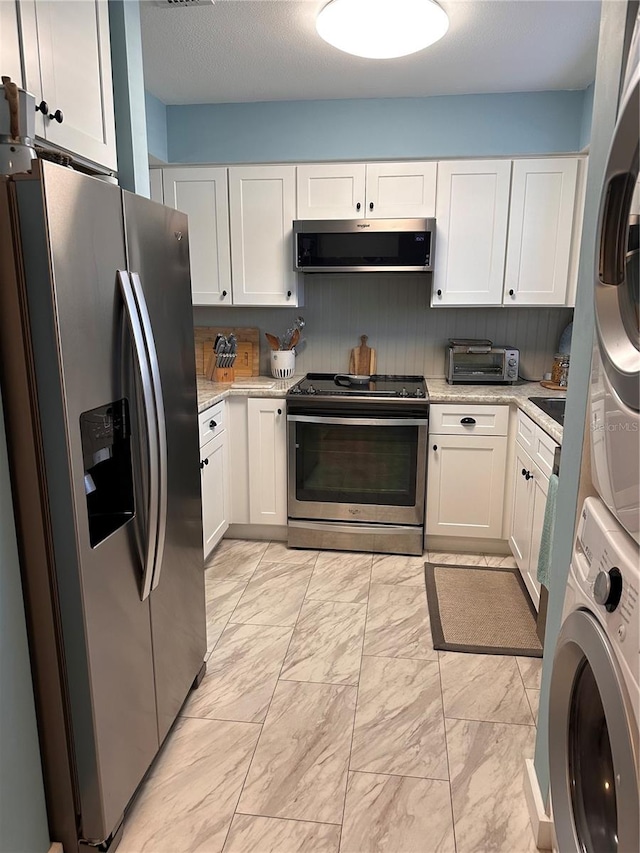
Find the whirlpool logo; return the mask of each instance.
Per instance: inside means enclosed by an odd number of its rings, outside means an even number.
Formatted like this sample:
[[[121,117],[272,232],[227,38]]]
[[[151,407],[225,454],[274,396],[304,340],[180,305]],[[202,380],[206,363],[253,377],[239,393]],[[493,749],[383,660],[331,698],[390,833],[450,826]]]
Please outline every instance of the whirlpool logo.
[[[357,227],[360,228],[371,228],[370,223],[357,223]]]
[[[361,511],[359,509],[353,508],[349,508],[349,510],[348,510],[351,515],[359,515]]]

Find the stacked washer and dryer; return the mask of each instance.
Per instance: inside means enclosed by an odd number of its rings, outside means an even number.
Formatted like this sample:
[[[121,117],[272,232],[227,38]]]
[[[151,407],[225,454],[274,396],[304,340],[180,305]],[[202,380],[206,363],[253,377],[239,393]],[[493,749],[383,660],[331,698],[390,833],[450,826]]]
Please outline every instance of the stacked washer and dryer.
[[[556,837],[560,853],[636,853],[640,850],[639,740],[640,720],[640,318],[638,232],[638,170],[640,119],[640,17],[632,39],[617,120],[608,160],[601,201],[595,264],[595,296],[596,330],[591,383],[591,448],[592,480],[599,497],[588,497],[581,509],[567,587],[562,624],[555,653],[550,687],[549,728],[550,786]]]

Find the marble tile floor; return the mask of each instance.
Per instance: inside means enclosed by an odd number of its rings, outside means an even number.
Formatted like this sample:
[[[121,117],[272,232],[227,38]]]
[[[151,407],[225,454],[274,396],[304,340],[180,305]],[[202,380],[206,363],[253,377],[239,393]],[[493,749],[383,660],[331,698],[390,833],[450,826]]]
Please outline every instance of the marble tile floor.
[[[119,853],[422,853],[535,853],[523,790],[523,760],[533,756],[542,661],[519,657],[458,654],[433,650],[422,570],[427,559],[469,565],[514,565],[511,559],[482,555],[431,553],[416,557],[288,550],[282,543],[223,540],[205,566],[208,644],[207,673],[199,689],[191,694],[127,816]]]

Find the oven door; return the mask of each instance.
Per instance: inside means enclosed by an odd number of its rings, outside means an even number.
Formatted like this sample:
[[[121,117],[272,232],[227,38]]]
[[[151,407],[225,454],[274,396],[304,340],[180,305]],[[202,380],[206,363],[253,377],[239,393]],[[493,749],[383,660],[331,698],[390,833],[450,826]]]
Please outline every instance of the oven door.
[[[389,524],[422,525],[424,518],[426,468],[427,418],[385,417],[344,417],[289,414],[288,419],[289,481],[288,513],[291,518],[306,519],[343,520]]]

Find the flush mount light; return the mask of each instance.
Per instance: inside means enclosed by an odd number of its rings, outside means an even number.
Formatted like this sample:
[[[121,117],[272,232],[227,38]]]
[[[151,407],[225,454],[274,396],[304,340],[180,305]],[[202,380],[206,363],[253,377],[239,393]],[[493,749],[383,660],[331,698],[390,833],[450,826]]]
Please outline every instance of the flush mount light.
[[[331,45],[350,54],[367,58],[387,59],[408,55],[421,50],[437,41],[447,32],[449,21],[446,12],[433,0],[332,0],[317,15],[316,26],[319,35]]]

